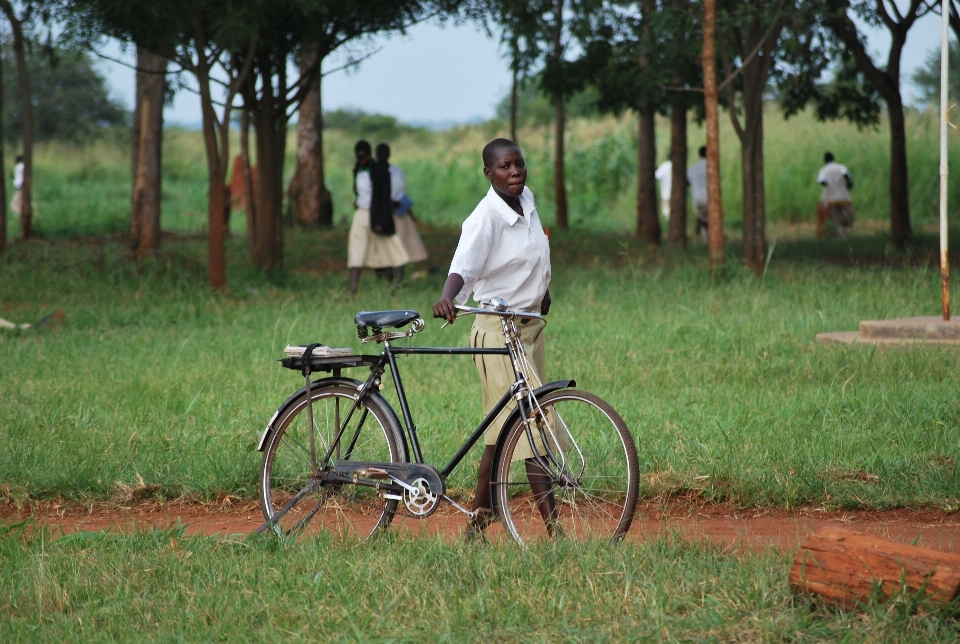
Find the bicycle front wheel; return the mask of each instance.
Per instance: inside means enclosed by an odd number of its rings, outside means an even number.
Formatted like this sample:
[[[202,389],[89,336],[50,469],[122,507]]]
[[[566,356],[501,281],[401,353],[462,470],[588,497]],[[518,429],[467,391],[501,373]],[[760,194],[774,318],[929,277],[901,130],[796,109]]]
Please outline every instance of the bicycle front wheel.
[[[341,385],[323,385],[319,384],[311,391],[313,424],[309,420],[306,392],[289,406],[277,420],[263,455],[260,485],[261,506],[266,520],[277,534],[286,537],[325,531],[337,538],[370,536],[390,524],[397,506],[397,500],[386,499],[374,488],[333,479],[329,465],[321,460],[332,450],[331,461],[349,461],[406,462],[395,414],[378,394],[372,392],[359,402],[357,389]],[[338,433],[341,439],[333,445]]]
[[[634,442],[623,420],[609,404],[592,394],[575,390],[561,390],[544,395],[539,400],[542,413],[528,435],[527,426],[520,420],[510,429],[498,459],[493,483],[495,499],[507,532],[522,545],[561,536],[577,539],[619,539],[627,532],[632,521],[639,492],[639,466]]]

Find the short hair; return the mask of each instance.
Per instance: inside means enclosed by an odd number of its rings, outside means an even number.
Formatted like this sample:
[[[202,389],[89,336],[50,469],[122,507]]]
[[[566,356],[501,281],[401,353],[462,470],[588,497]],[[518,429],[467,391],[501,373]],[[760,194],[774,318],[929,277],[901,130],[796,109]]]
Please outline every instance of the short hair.
[[[361,139],[356,143],[354,148],[355,154],[359,154],[364,152],[369,155],[372,151],[371,150],[371,146],[369,142]]]
[[[382,156],[389,157],[390,153],[390,147],[384,142],[380,142],[376,147],[376,154],[378,157]]]
[[[832,153],[828,151],[828,153],[827,151],[824,156],[824,160],[827,164],[834,161],[834,157]]]
[[[15,159],[15,163],[16,161],[18,163],[23,161],[23,156],[21,155],[16,155]]]
[[[707,150],[706,146],[701,146],[698,153],[701,158],[705,158],[706,156]]]
[[[496,156],[504,149],[514,148],[520,150],[518,145],[511,140],[504,138],[498,138],[491,141],[483,148],[482,155],[483,163],[485,168],[490,168],[496,160]]]

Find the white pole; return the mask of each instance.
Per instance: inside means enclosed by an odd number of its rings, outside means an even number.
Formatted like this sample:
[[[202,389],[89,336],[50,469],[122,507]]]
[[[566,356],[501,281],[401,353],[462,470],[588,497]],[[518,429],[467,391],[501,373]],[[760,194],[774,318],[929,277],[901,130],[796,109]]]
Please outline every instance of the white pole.
[[[940,100],[940,257],[942,301],[942,312],[944,321],[950,321],[950,304],[948,250],[947,203],[948,169],[947,136],[947,120],[949,104],[948,99],[948,71],[949,49],[948,26],[950,0],[941,0],[942,25],[941,34],[941,77]]]

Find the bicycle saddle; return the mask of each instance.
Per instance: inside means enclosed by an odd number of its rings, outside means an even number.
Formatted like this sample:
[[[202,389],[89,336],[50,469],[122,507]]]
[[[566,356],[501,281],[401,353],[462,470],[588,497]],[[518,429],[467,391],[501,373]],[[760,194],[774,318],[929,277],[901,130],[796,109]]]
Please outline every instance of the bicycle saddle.
[[[363,311],[358,313],[355,318],[355,324],[359,326],[367,326],[380,329],[387,328],[400,328],[406,325],[420,317],[418,312],[410,310],[391,310],[387,311],[375,311],[367,312]]]

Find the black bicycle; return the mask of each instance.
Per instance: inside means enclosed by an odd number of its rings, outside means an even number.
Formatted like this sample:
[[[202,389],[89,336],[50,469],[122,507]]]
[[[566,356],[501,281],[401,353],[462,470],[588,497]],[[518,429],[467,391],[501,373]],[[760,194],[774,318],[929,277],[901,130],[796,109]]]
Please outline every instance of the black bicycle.
[[[515,320],[542,317],[534,313],[510,311],[501,299],[493,309],[457,306],[460,315],[492,315],[500,317],[506,348],[397,347],[391,341],[410,337],[425,327],[418,312],[407,310],[360,312],[355,319],[361,341],[383,343],[380,355],[323,356],[322,345],[308,345],[300,356],[284,358],[282,365],[302,372],[306,384],[285,401],[269,421],[257,449],[263,453],[259,489],[265,523],[258,529],[289,537],[309,531],[328,531],[339,537],[372,535],[387,527],[396,515],[425,519],[444,501],[471,519],[476,515],[447,495],[446,480],[504,408],[513,407],[496,444],[490,484],[494,515],[502,520],[507,532],[522,545],[546,538],[621,538],[630,527],[638,497],[639,471],[635,444],[623,420],[608,403],[589,393],[576,390],[573,379],[540,384],[520,342]],[[516,375],[515,382],[444,467],[438,469],[425,462],[398,368],[397,355],[457,355],[462,354],[508,355]],[[381,395],[382,376],[390,368],[404,422]],[[369,366],[369,374],[364,382],[342,376],[344,369]],[[312,380],[312,372],[330,372],[330,377]]]

